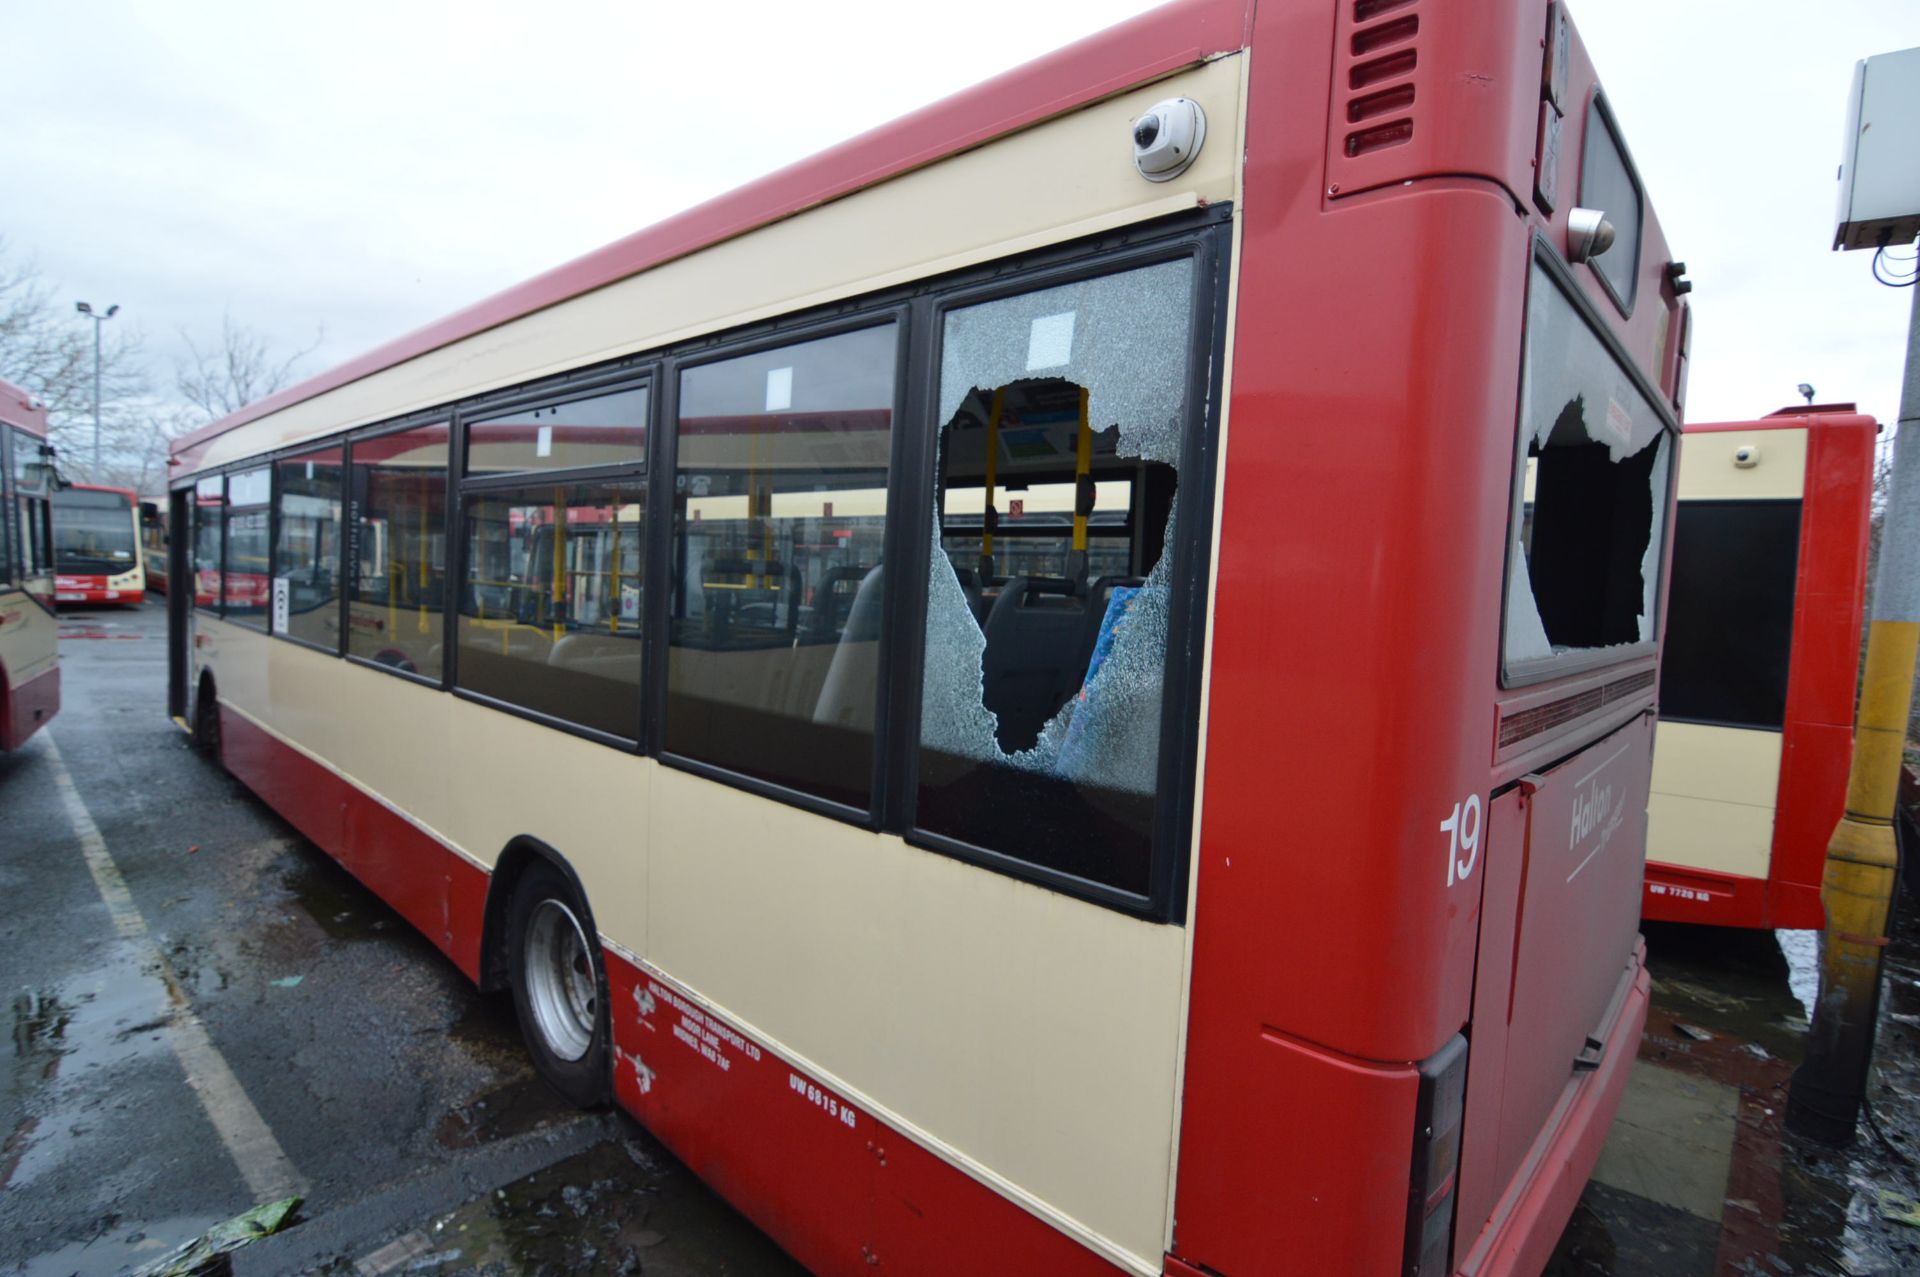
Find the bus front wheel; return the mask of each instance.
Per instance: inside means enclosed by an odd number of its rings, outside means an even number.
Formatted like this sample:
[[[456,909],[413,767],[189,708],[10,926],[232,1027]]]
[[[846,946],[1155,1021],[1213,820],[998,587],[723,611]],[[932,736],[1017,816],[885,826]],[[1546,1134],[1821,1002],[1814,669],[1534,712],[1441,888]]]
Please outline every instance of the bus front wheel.
[[[202,678],[194,704],[194,722],[191,738],[192,745],[217,763],[221,763],[220,721],[216,692],[210,678]]]
[[[609,1093],[609,1031],[604,964],[585,910],[569,880],[550,864],[543,861],[531,865],[516,886],[510,917],[509,977],[516,1013],[526,1045],[539,1074],[570,1102],[585,1109],[605,1103]]]

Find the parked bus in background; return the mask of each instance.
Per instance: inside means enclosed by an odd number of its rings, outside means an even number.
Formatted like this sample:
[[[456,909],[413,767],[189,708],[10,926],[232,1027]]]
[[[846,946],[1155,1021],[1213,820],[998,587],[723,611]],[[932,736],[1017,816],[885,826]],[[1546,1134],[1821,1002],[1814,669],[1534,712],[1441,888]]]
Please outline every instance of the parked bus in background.
[[[137,493],[130,489],[99,485],[75,484],[58,489],[53,498],[53,511],[56,602],[63,603],[139,605],[144,599],[146,585],[142,562],[142,531]]]
[[[142,497],[139,503],[141,538],[141,561],[148,591],[156,594],[165,595],[167,591],[169,562],[167,512],[167,498],[163,495],[155,497]]]
[[[1826,921],[1820,895],[1827,844],[1842,814],[1849,768],[1861,645],[1877,424],[1848,405],[1784,409],[1758,421],[1688,425],[1682,455],[1649,823],[1644,918],[1766,928],[1822,929]]]
[[[14,750],[57,713],[60,701],[50,499],[57,487],[45,409],[36,407],[25,390],[0,380],[0,749]]]
[[[1595,1161],[1639,1042],[1649,984],[1636,938],[1671,481],[1688,346],[1686,292],[1584,50],[1560,4],[1186,0],[1140,17],[592,254],[193,433],[176,444],[174,571],[204,584],[171,600],[171,710],[222,763],[396,907],[483,987],[509,989],[541,1074],[578,1102],[618,1101],[817,1273],[1537,1273]]]

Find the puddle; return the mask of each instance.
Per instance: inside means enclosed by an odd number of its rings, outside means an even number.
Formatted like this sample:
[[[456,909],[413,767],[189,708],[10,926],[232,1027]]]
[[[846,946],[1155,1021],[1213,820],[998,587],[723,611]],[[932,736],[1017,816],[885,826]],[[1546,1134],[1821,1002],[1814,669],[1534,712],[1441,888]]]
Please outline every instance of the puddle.
[[[324,854],[313,848],[304,848],[289,855],[281,881],[294,900],[329,938],[340,940],[362,940],[393,933],[402,926],[394,914],[338,865],[324,859]]]
[[[44,1095],[51,1084],[56,1105],[59,1091],[139,1057],[168,1050],[164,1034],[174,1007],[163,982],[117,945],[112,955],[96,968],[68,982],[45,989],[20,991],[12,1001],[13,1052],[8,1093],[21,1096]],[[42,1121],[43,1113],[20,1112],[0,1140],[0,1186],[21,1187],[64,1158],[69,1148],[93,1131],[93,1119]]]
[[[1695,1201],[1690,1211],[1597,1182],[1589,1185],[1546,1272],[1547,1277],[1647,1274],[1651,1277],[1884,1277],[1920,1273],[1920,1229],[1882,1218],[1880,1192],[1920,1192],[1920,1154],[1920,906],[1908,895],[1888,950],[1875,1067],[1868,1094],[1879,1133],[1864,1124],[1852,1148],[1834,1151],[1784,1132],[1785,1094],[1806,1042],[1806,1006],[1817,983],[1818,934],[1644,924],[1655,991],[1637,1068],[1679,1096],[1690,1081],[1704,1093],[1738,1094],[1733,1115],[1718,1114],[1718,1137],[1730,1141],[1722,1209],[1716,1213]]]
[[[586,1152],[470,1202],[368,1256],[339,1257],[321,1271],[342,1276],[361,1270],[382,1273],[484,1274],[488,1277],[515,1277],[566,1273],[643,1274],[653,1277],[805,1277],[804,1271],[747,1221],[694,1179],[690,1172],[645,1137],[605,1141]]]
[[[528,1076],[484,1095],[458,1107],[441,1120],[436,1129],[436,1138],[442,1147],[453,1149],[469,1148],[543,1128],[559,1120],[569,1120],[577,1116],[577,1112],[536,1076]]]
[[[133,1223],[111,1216],[100,1221],[96,1236],[74,1242],[32,1258],[7,1271],[20,1277],[71,1277],[75,1274],[120,1274],[152,1261],[197,1237],[221,1220],[217,1217],[184,1217]]]

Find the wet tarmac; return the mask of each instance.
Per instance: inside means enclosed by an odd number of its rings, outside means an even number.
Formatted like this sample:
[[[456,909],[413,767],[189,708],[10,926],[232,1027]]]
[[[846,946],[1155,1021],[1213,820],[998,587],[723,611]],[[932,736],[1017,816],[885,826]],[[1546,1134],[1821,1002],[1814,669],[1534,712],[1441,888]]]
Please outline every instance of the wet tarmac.
[[[126,1274],[262,1200],[228,1149],[229,1133],[181,1043],[203,1032],[277,1143],[306,1200],[290,1229],[234,1252],[234,1273],[554,1275],[591,1272],[687,1277],[785,1277],[801,1270],[628,1119],[568,1110],[530,1073],[507,1002],[481,995],[394,913],[201,756],[164,717],[163,609],[68,617],[63,645],[65,706],[44,739],[0,760],[0,797],[15,835],[0,851],[0,990],[11,1013],[12,1048],[0,1070],[0,1275]],[[1655,1003],[1628,1092],[1599,1167],[1546,1270],[1552,1277],[1920,1274],[1920,1224],[1894,1220],[1920,1189],[1920,906],[1909,900],[1889,960],[1872,1102],[1878,1127],[1841,1152],[1805,1144],[1782,1129],[1786,1087],[1805,1040],[1811,937],[1787,935],[1799,972],[1771,934],[1648,925]],[[138,928],[106,904],[52,781],[60,766],[71,776],[124,882]]]

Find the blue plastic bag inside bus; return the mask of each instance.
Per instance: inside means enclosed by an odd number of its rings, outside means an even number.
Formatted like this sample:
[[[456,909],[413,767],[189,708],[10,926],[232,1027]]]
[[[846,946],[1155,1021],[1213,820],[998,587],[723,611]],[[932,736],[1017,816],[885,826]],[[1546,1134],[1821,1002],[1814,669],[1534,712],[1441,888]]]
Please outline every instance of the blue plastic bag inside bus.
[[[1135,597],[1141,593],[1144,587],[1115,586],[1111,591],[1101,622],[1082,686],[1077,695],[1073,714],[1068,723],[1056,770],[1061,776],[1078,777],[1090,760],[1088,756],[1091,746],[1092,701],[1097,697],[1098,676],[1113,648],[1116,633]]]

